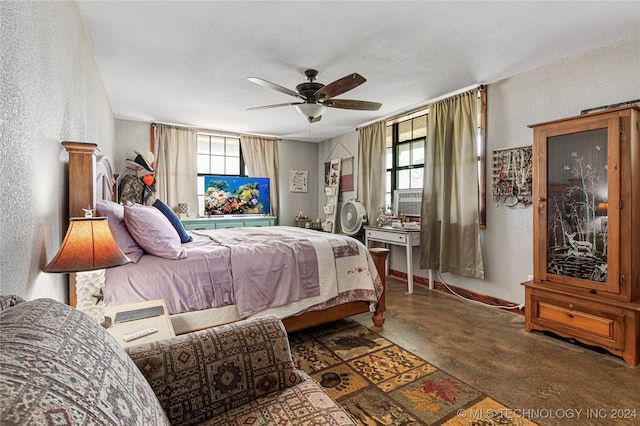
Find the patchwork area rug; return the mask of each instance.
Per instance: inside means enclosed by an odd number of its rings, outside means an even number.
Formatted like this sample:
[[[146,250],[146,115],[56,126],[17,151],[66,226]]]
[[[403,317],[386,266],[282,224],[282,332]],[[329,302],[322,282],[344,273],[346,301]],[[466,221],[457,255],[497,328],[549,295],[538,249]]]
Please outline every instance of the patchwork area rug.
[[[290,342],[294,362],[298,368],[308,373],[323,386],[326,391],[362,425],[536,425],[484,394],[354,321],[343,320],[325,326],[313,328],[290,334]]]

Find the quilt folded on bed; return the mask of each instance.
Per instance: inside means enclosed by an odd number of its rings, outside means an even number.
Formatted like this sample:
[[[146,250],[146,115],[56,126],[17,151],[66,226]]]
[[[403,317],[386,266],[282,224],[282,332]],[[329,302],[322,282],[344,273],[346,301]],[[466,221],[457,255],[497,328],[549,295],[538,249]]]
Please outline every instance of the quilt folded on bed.
[[[309,240],[302,239],[281,233],[277,234],[261,231],[262,228],[232,228],[223,232],[207,231],[193,231],[194,234],[208,238],[214,243],[229,250],[229,259],[233,276],[233,291],[239,314],[246,317],[272,307],[280,306],[303,299],[319,295],[318,258],[314,247]]]

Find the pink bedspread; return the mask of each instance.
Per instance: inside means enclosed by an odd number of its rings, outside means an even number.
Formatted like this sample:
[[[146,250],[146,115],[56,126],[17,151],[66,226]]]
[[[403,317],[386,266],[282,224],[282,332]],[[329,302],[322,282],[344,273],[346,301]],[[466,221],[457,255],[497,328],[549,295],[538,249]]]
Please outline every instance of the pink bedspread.
[[[104,299],[107,307],[147,300],[164,299],[170,314],[182,313],[235,304],[242,318],[279,306],[296,306],[295,310],[307,309],[296,307],[312,299],[315,305],[333,299],[339,300],[341,291],[360,295],[361,300],[376,300],[376,292],[373,285],[374,278],[370,272],[371,262],[363,245],[350,238],[292,227],[268,227],[264,228],[239,228],[205,231],[192,231],[193,242],[184,244],[188,254],[185,259],[171,260],[145,254],[138,263],[107,269]]]

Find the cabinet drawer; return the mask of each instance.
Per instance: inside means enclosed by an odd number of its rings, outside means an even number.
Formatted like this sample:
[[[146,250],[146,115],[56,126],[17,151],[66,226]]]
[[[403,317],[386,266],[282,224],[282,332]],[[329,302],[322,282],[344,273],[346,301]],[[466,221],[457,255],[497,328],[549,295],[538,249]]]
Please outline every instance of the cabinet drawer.
[[[244,227],[262,227],[273,226],[271,220],[267,219],[256,219],[258,220],[254,220],[246,221],[244,223]]]
[[[244,227],[244,222],[241,220],[234,221],[230,221],[224,220],[226,221],[219,221],[215,223],[215,229],[236,228],[240,227]]]
[[[215,223],[214,223],[210,221],[202,220],[196,220],[192,221],[183,221],[182,223],[186,231],[195,230],[200,230],[215,229]]]
[[[407,238],[406,233],[397,233],[385,231],[367,230],[366,235],[367,240],[375,241],[386,242],[394,244],[405,244],[407,240],[405,239]]]
[[[576,302],[568,302],[551,298],[534,296],[533,300],[534,308],[533,322],[548,330],[565,336],[570,335],[586,343],[592,343],[620,349],[624,347],[624,314],[601,309]]]

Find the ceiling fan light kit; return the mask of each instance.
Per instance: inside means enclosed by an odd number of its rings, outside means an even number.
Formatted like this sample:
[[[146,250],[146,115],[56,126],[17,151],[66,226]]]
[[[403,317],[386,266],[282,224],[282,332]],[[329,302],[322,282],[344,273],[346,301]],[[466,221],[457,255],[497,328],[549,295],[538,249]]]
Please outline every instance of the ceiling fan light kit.
[[[296,106],[297,111],[310,121],[312,123],[318,121],[323,113],[326,111],[327,107],[323,105],[319,104],[311,103],[304,103]]]
[[[366,79],[357,73],[353,73],[326,85],[315,82],[319,71],[308,69],[303,72],[308,81],[297,85],[295,91],[257,77],[248,77],[251,82],[294,97],[303,101],[249,108],[249,110],[265,109],[286,106],[294,106],[311,123],[318,122],[328,107],[333,108],[357,110],[375,111],[382,107],[380,103],[364,101],[343,99],[333,99],[334,97],[344,93],[364,83]]]

